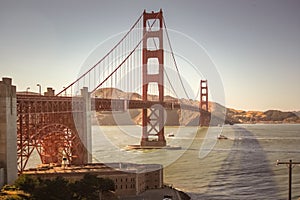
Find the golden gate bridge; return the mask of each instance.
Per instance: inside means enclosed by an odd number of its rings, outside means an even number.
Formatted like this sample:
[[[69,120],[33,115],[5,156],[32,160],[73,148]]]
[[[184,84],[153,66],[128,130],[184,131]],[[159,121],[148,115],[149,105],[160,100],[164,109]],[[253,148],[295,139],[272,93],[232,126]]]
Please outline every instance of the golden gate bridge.
[[[165,117],[164,110],[178,109],[187,110],[200,113],[199,125],[204,126],[209,125],[211,115],[208,111],[208,88],[206,80],[200,80],[200,104],[197,106],[181,101],[178,94],[179,90],[174,87],[174,83],[181,85],[181,89],[185,95],[185,99],[190,99],[185,87],[174,55],[162,10],[148,13],[144,11],[131,28],[108,53],[74,81],[57,94],[51,89],[44,95],[16,95],[17,164],[19,173],[24,170],[33,151],[37,151],[43,163],[61,163],[62,158],[67,159],[70,164],[83,164],[91,162],[90,140],[91,124],[90,111],[108,111],[132,109],[142,109],[142,129],[140,147],[156,147],[163,148],[167,145],[165,140],[164,127]],[[113,95],[108,97],[96,95],[97,90],[102,88],[117,88],[124,91],[141,94],[141,99],[123,99]],[[165,101],[166,94],[176,97],[176,101]],[[167,73],[171,70],[176,72],[176,77],[170,77]],[[3,78],[3,83],[9,86],[11,81]],[[149,98],[152,94],[156,98]]]

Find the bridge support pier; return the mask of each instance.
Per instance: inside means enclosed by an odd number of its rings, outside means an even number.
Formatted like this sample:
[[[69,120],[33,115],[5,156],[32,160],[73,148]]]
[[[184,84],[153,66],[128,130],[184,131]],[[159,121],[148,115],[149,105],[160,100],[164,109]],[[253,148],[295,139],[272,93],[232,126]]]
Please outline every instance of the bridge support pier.
[[[83,128],[84,128],[83,132],[84,134],[83,141],[82,141],[86,148],[86,162],[88,163],[92,163],[92,148],[91,123],[91,96],[89,92],[87,87],[85,87],[81,90],[81,94],[83,98],[84,104],[84,109],[83,116],[84,124]]]
[[[201,127],[205,126],[203,127],[208,127],[210,126],[211,114],[212,113],[206,112],[201,112],[200,115],[200,125]]]
[[[12,80],[9,78],[2,78],[2,81],[0,81],[0,188],[4,184],[12,184],[17,178],[17,127],[16,123],[17,119],[16,100],[16,87],[12,85]]]
[[[74,121],[80,139],[82,144],[82,147],[80,147],[80,154],[79,158],[74,158],[72,164],[78,165],[79,164],[84,164],[91,163],[92,161],[92,154],[91,129],[91,101],[90,94],[87,87],[84,87],[81,91],[81,99],[76,99],[74,103],[73,101],[73,107],[75,102],[75,105],[77,100],[82,101],[80,112],[76,112],[76,111],[73,113]],[[75,110],[77,109],[75,106]]]

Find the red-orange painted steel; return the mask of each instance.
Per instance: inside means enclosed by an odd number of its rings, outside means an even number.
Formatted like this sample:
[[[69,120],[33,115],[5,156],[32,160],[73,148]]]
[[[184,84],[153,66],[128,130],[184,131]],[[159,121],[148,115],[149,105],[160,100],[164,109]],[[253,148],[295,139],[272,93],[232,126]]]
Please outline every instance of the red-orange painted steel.
[[[143,62],[142,73],[143,85],[142,96],[142,100],[146,102],[148,95],[148,89],[149,83],[157,83],[158,87],[159,97],[159,102],[154,106],[150,109],[143,108],[142,113],[142,133],[141,146],[165,146],[166,142],[164,134],[164,111],[162,106],[164,99],[164,61],[163,38],[163,14],[161,9],[159,12],[146,13],[144,10],[143,17],[143,51],[142,58]],[[154,58],[158,60],[158,74],[149,74],[148,70],[151,66],[148,64],[149,58]],[[159,42],[158,49],[156,50],[149,50],[147,44],[148,39],[152,39],[157,38]],[[159,26],[153,32],[151,29],[151,25],[149,26],[148,20],[153,20],[153,25],[156,20],[159,20]]]
[[[61,164],[63,156],[67,159],[70,164],[84,164],[87,160],[86,156],[87,154],[86,149],[79,138],[75,123],[73,119],[73,112],[83,112],[81,101],[75,102],[69,97],[63,97],[23,95],[17,95],[17,151],[18,169],[20,174],[25,169],[29,159],[35,149],[37,151],[43,164],[47,164],[52,163]],[[72,104],[76,104],[76,111]]]
[[[61,157],[66,157],[69,162],[73,164],[81,164],[85,162],[86,150],[81,142],[77,132],[73,117],[73,112],[79,113],[83,110],[81,101],[72,101],[72,97],[31,95],[17,95],[17,118],[18,166],[19,172],[22,172],[26,167],[28,161],[34,150],[36,149],[41,159],[42,163],[56,163],[61,164]],[[180,109],[189,110],[197,112],[206,112],[192,105],[182,104],[176,101],[174,102],[149,101],[135,100],[128,100],[126,108],[131,109],[142,109],[147,110],[156,105],[160,105],[166,109]],[[125,109],[125,99],[106,99],[97,98],[92,99],[93,105],[93,110],[98,111],[121,111]]]
[[[208,85],[207,80],[201,80],[200,83],[200,101],[199,105],[200,109],[200,126],[209,126],[211,117],[211,114],[209,113],[208,100]]]
[[[201,80],[200,85],[200,108],[206,111],[208,111],[208,89],[207,80]]]

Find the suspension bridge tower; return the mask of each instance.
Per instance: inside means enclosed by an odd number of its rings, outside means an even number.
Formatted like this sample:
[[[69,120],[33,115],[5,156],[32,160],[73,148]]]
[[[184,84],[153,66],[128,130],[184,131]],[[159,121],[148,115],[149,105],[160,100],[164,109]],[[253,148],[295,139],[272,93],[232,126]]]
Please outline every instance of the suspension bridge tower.
[[[164,109],[162,105],[164,100],[164,79],[163,81],[164,73],[164,61],[163,38],[163,14],[161,9],[159,12],[155,13],[156,12],[147,13],[144,10],[143,17],[143,41],[142,60],[143,64],[142,69],[142,81],[143,85],[142,90],[142,97],[143,101],[148,101],[148,89],[149,83],[157,84],[158,88],[158,101],[159,103],[149,109],[145,108],[142,111],[142,133],[141,146],[145,147],[149,146],[160,147],[166,146],[166,142],[164,134]],[[159,42],[157,50],[150,50],[148,44],[148,40],[155,40]],[[154,66],[149,64],[149,59],[155,59],[158,66]],[[153,74],[153,69],[149,70],[153,67],[158,70]],[[151,26],[156,23],[157,26],[153,27]],[[151,21],[153,24],[151,25]]]
[[[200,111],[200,126],[209,126],[210,120],[211,118],[211,114],[209,113],[208,104],[208,87],[207,80],[201,80],[200,83],[200,101],[199,105]]]

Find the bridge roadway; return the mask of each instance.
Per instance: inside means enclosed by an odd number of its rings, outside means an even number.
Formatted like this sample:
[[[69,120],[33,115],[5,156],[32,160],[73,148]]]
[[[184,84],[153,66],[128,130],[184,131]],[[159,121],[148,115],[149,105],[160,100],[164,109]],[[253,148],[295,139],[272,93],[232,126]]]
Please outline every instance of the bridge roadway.
[[[27,103],[31,105],[29,109],[23,110],[17,110],[18,113],[30,112],[31,114],[35,113],[39,113],[56,112],[56,113],[63,112],[71,112],[81,111],[80,108],[82,106],[73,106],[80,104],[81,100],[81,96],[76,97],[58,96],[53,96],[31,95],[25,95],[17,94],[17,104]],[[95,98],[91,98],[91,110],[100,111],[124,111],[128,109],[136,109],[151,108],[152,106],[159,105],[163,106],[167,110],[179,109],[205,113],[208,111],[202,110],[198,107],[191,105],[180,103],[177,101],[172,102],[146,101],[138,100],[116,99]]]

